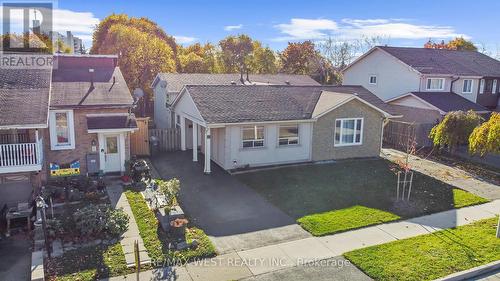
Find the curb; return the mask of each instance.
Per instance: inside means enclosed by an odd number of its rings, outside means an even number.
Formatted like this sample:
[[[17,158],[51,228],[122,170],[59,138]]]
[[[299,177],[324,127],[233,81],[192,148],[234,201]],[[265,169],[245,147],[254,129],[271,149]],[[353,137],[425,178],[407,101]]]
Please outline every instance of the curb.
[[[495,270],[500,269],[500,261],[496,261],[480,266],[467,270],[455,273],[435,280],[436,281],[456,281],[469,279]]]

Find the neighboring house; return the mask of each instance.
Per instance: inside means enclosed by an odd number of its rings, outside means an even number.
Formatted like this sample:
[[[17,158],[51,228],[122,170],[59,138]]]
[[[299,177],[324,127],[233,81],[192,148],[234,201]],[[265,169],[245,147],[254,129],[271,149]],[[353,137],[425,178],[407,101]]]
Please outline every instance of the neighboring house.
[[[436,49],[396,47],[374,47],[343,70],[343,85],[361,85],[385,101],[391,104],[433,111],[437,112],[441,115],[453,110],[474,110],[480,113],[485,113],[498,107],[500,87],[500,62],[486,55],[473,51],[440,50]]]
[[[137,128],[134,115],[129,114],[133,101],[124,79],[117,65],[117,56],[59,55],[54,57],[54,68],[46,70],[20,70],[4,69],[0,70],[2,82],[0,89],[0,203],[27,202],[34,188],[40,187],[41,182],[57,175],[84,174],[95,172],[125,172],[125,162],[129,157],[129,134]],[[86,167],[89,160],[92,167]]]
[[[380,152],[382,131],[384,120],[393,116],[390,112],[391,108],[370,92],[359,86],[310,86],[214,85],[189,85],[184,87],[171,105],[175,115],[176,125],[181,129],[181,149],[185,150],[193,147],[193,161],[198,161],[198,146],[205,157],[205,173],[210,173],[210,159],[226,170],[230,170],[248,167],[341,159],[347,158],[378,157]]]
[[[51,69],[32,70],[0,68],[0,75],[0,195],[0,209],[5,204],[11,205],[20,202],[28,202],[33,187],[40,186],[42,176],[40,172],[44,164],[43,142],[49,141],[42,138],[43,132],[47,128],[48,112],[51,78]]]
[[[186,85],[276,85],[321,85],[307,75],[271,74],[250,74],[243,77],[239,74],[221,74],[171,73],[160,73],[155,78],[151,86],[154,92],[154,122],[157,128],[163,129],[167,128],[171,128],[174,124],[172,117],[171,104],[181,90]]]

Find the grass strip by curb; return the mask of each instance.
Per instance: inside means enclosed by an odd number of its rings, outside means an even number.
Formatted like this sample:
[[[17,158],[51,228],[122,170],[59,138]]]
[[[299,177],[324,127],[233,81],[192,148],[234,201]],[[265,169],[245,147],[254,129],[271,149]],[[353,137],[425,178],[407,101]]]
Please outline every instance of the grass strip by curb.
[[[456,228],[439,231],[434,233],[401,240],[348,252],[344,256],[368,275],[376,280],[433,280],[454,273],[489,263],[500,259],[500,239],[496,238],[496,228],[499,217],[482,220],[468,225],[460,226]]]

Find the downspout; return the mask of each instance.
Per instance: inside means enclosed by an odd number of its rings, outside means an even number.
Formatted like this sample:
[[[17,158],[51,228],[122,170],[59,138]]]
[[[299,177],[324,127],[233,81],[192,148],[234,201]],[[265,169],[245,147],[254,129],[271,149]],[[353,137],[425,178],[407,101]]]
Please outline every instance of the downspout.
[[[389,118],[385,117],[383,119],[382,129],[381,127],[380,147],[380,151],[382,151],[383,145],[383,140],[384,128],[388,123],[390,121]]]
[[[454,82],[458,81],[460,79],[459,75],[457,78],[452,80],[450,84],[450,93],[453,92],[453,86]]]

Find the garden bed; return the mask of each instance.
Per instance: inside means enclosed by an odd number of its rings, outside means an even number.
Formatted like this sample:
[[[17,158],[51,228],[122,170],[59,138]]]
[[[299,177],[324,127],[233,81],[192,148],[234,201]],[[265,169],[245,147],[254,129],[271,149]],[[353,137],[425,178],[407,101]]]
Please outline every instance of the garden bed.
[[[316,165],[305,165],[281,168],[237,175],[238,179],[245,183],[293,218],[307,230],[316,235],[325,235],[394,220],[410,218],[467,206],[489,202],[488,200],[452,186],[431,177],[415,172],[410,201],[396,201],[397,165],[385,160],[378,159],[374,160],[360,160],[340,161],[336,163]]]
[[[482,220],[472,224],[424,235],[380,245],[361,249],[346,253],[344,256],[373,279],[378,280],[432,280],[495,261],[500,260],[500,239],[495,237],[498,218]]]
[[[124,254],[120,243],[116,243],[111,245],[100,245],[82,248],[77,249],[65,252],[62,256],[54,258],[46,264],[48,280],[70,280],[89,281],[116,276],[125,275],[133,272],[133,270],[127,267]]]
[[[167,233],[162,230],[156,217],[154,212],[150,210],[145,200],[140,191],[128,190],[125,193],[133,213],[146,249],[154,264],[161,266],[172,264],[179,264],[203,258],[212,257],[216,255],[216,250],[206,234],[202,230],[195,227],[189,227],[186,231],[186,242],[190,242],[196,240],[198,244],[196,248],[190,248],[179,251],[168,248],[171,241]]]

